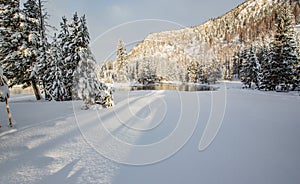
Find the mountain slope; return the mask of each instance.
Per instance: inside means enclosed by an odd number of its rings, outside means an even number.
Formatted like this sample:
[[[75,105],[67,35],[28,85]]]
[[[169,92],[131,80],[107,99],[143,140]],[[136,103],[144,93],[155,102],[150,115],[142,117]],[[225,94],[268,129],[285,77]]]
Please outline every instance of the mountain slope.
[[[201,25],[178,30],[167,31],[158,33],[153,33],[149,35],[138,45],[134,47],[128,55],[129,68],[136,67],[134,63],[149,60],[149,59],[170,62],[174,65],[175,63],[177,69],[182,70],[181,67],[186,68],[189,63],[196,61],[202,63],[210,62],[216,60],[224,65],[231,65],[231,60],[235,52],[252,44],[256,44],[261,45],[265,43],[269,43],[273,36],[275,30],[276,12],[281,3],[288,3],[294,18],[296,24],[300,24],[300,1],[296,0],[291,0],[287,1],[283,0],[248,0],[224,15],[208,21]]]

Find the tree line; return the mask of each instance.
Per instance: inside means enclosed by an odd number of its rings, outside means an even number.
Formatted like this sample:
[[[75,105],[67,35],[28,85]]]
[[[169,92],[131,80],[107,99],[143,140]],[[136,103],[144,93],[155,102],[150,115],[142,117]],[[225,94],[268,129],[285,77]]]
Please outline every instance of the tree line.
[[[263,90],[281,90],[283,91],[294,90],[299,87],[300,79],[299,49],[297,47],[295,32],[291,14],[287,7],[282,6],[276,18],[276,30],[273,41],[267,45],[257,46],[253,45],[244,49],[236,54],[233,60],[233,74],[239,77],[244,84],[246,88],[251,88],[253,84],[257,88]]]
[[[147,84],[162,81],[174,81],[200,83],[213,83],[220,79],[231,80],[235,77],[240,78],[246,88],[255,87],[262,90],[275,90],[282,87],[286,90],[295,90],[299,84],[299,44],[296,40],[296,36],[294,27],[297,16],[292,13],[292,6],[287,3],[275,3],[269,17],[268,11],[259,17],[252,14],[251,20],[252,24],[245,23],[243,27],[246,33],[252,34],[251,30],[255,30],[254,23],[261,19],[265,20],[259,23],[260,28],[271,29],[269,33],[262,32],[261,37],[254,36],[250,39],[244,40],[239,37],[243,33],[234,32],[236,40],[232,43],[229,39],[211,46],[202,43],[199,35],[204,36],[213,34],[204,29],[206,34],[195,33],[186,29],[178,33],[166,32],[151,35],[135,48],[127,55],[123,41],[119,42],[117,49],[115,62],[109,61],[102,66],[102,77],[110,77],[115,81],[120,82],[127,81]],[[231,31],[231,28],[221,25],[213,27],[216,31],[222,32]],[[225,18],[227,22],[235,21],[235,16]],[[237,14],[240,9],[233,11]],[[266,16],[266,20],[262,17]],[[189,48],[186,52],[185,48]]]
[[[102,68],[101,77],[107,79],[108,81],[112,80],[115,82],[130,82],[144,84],[144,85],[156,83],[163,81],[174,81],[196,83],[214,83],[222,77],[222,67],[219,61],[214,59],[205,63],[194,59],[190,61],[187,65],[181,64],[177,61],[177,56],[173,59],[167,58],[163,56],[159,55],[155,55],[151,56],[144,54],[137,57],[128,57],[125,46],[124,42],[120,39],[117,46],[116,55],[116,61],[109,61],[103,64]]]
[[[89,49],[90,38],[85,15],[79,17],[76,11],[70,21],[64,16],[61,21],[59,31],[52,36],[46,36],[47,14],[43,4],[40,0],[27,0],[21,10],[19,0],[0,0],[0,30],[1,34],[0,39],[0,63],[4,71],[4,75],[9,79],[9,87],[16,85],[21,85],[25,88],[31,86],[38,101],[42,98],[38,87],[41,86],[47,100],[53,100],[60,101],[76,99],[83,99],[86,104],[93,104],[100,98],[105,98],[101,94],[102,91],[107,90],[107,87],[99,81],[96,71],[97,65],[90,48]],[[112,95],[106,93],[105,95]]]

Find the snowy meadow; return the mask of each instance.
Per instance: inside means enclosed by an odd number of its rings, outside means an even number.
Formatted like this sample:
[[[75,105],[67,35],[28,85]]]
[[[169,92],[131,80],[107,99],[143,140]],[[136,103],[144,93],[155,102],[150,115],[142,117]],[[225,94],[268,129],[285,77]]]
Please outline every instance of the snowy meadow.
[[[14,129],[6,126],[5,104],[1,104],[1,123],[3,127],[0,130],[0,183],[176,183],[295,183],[299,183],[300,147],[297,141],[300,134],[299,114],[300,102],[299,93],[290,93],[262,92],[254,90],[243,90],[240,83],[226,83],[226,100],[218,99],[218,92],[212,91],[184,92],[180,91],[118,91],[114,94],[115,106],[109,109],[81,110],[82,102],[36,102],[33,95],[12,95],[10,102],[12,114],[15,124]],[[221,106],[225,107],[223,113],[217,108]],[[200,149],[201,144],[207,146]],[[226,102],[226,107],[222,102]]]
[[[295,0],[285,1],[274,1],[248,0],[221,16],[212,18],[200,25],[186,27],[172,21],[156,19],[132,20],[132,16],[128,22],[117,21],[119,25],[113,27],[104,32],[99,33],[95,27],[103,27],[101,19],[89,24],[87,19],[92,11],[88,10],[86,16],[83,11],[65,12],[60,19],[56,28],[48,23],[48,7],[46,2],[39,0],[13,0],[0,2],[0,184],[30,183],[37,184],[67,183],[72,184],[88,183],[119,184],[162,184],[169,183],[180,184],[184,183],[193,184],[267,184],[300,184],[300,146],[298,142],[300,135],[300,30],[300,2]],[[103,10],[113,2],[103,6],[95,2],[80,4],[80,8],[87,5]],[[25,88],[30,94],[17,94],[12,91],[19,91]],[[113,12],[119,16],[121,8],[117,5]],[[105,22],[109,22],[109,13],[104,11]],[[96,59],[94,51],[102,57]],[[92,28],[91,35],[88,28]]]

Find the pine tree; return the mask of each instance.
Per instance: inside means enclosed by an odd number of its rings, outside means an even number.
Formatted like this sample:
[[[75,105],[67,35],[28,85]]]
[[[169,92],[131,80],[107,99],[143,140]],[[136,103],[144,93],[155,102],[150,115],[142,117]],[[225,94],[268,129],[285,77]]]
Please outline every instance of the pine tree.
[[[67,18],[65,16],[61,18],[63,19],[62,20],[60,24],[60,31],[58,35],[58,39],[60,40],[60,46],[62,50],[63,58],[67,60],[70,54],[70,39],[71,41],[69,27]]]
[[[89,46],[90,40],[89,31],[88,33],[87,23],[85,15],[84,15],[80,18],[79,31],[79,32],[77,36],[77,44],[76,42],[77,47],[88,48]]]
[[[175,61],[170,60],[170,62],[169,60],[166,64],[166,79],[169,81],[178,81],[179,77],[178,69],[179,69],[177,62]],[[197,80],[199,77],[198,72],[198,68],[196,69],[197,74],[196,74],[197,76]],[[199,66],[199,63],[198,64]]]
[[[296,53],[296,49],[295,34],[292,18],[288,5],[284,4],[279,7],[277,14],[276,21],[276,31],[275,35],[274,40],[271,45],[272,59],[270,63],[270,74],[272,79],[271,90],[275,90],[276,86],[282,85],[287,91],[290,85],[297,85],[296,83],[295,76],[297,75],[296,71],[296,67],[298,62],[298,57]]]
[[[189,82],[193,83],[197,83],[199,78],[200,78],[200,66],[198,62],[194,61],[190,62],[190,63],[187,70],[188,70],[188,74]]]
[[[48,13],[46,11],[44,4],[47,1],[43,0],[37,0],[38,9],[39,29],[40,45],[39,50],[40,52],[37,64],[36,71],[39,81],[39,83],[43,88],[43,90],[45,94],[45,98],[46,100],[50,100],[51,98],[46,91],[46,83],[47,82],[43,81],[43,75],[44,75],[47,68],[48,62],[47,64],[48,59],[47,57],[48,55],[47,50],[49,49],[50,45],[47,38],[46,31],[46,26],[51,28],[51,26],[46,22],[48,17]]]
[[[46,58],[48,58],[47,65],[48,63],[47,69],[43,77],[43,81],[45,82],[46,86],[46,92],[53,100],[60,101],[67,100],[68,98],[66,89],[65,84],[65,78],[64,74],[66,73],[65,69],[66,69],[64,61],[62,56],[62,52],[60,46],[59,47],[60,44],[57,39],[55,35],[48,53],[49,56]]]
[[[83,100],[85,105],[84,104],[83,109],[88,109],[92,105],[96,104],[97,100],[101,99],[100,103],[107,106],[111,106],[112,101],[112,97],[110,92],[107,92],[107,90],[106,86],[99,81],[97,77],[97,75],[95,71],[96,65],[96,63],[89,48],[80,48],[79,53],[80,59],[77,67],[74,73],[73,90],[72,88],[73,93],[73,97],[74,99],[78,99],[78,98]]]
[[[251,48],[246,49],[244,57],[245,57],[242,64],[241,76],[241,80],[244,84],[247,87],[251,88],[252,83],[255,83],[257,88],[258,86],[259,88],[259,76],[260,66],[257,59],[256,54],[256,48],[253,46],[249,47]]]
[[[72,96],[72,89],[74,73],[80,59],[79,52],[80,46],[78,43],[78,35],[80,31],[79,24],[79,18],[77,12],[75,12],[72,19],[72,23],[68,25],[64,25],[67,23],[67,19],[63,18],[62,27],[62,31],[66,33],[67,34],[63,36],[62,43],[63,53],[65,56],[65,61],[67,70],[66,77],[66,86],[68,95],[71,100]]]
[[[153,58],[143,58],[143,60],[141,68],[141,74],[138,80],[141,83],[147,85],[147,84],[151,84],[155,83],[157,79],[156,68],[154,64]]]
[[[37,84],[36,72],[35,71],[36,57],[39,53],[38,49],[39,37],[35,28],[38,22],[34,16],[33,11],[36,11],[33,1],[29,1],[24,4],[24,12],[19,9],[20,4],[18,0],[12,1],[1,1],[1,11],[0,15],[1,21],[1,39],[0,39],[2,50],[0,55],[1,59],[1,63],[7,76],[9,80],[9,86],[11,87],[15,85],[22,85],[25,87],[32,86],[37,100],[41,99],[40,93]]]
[[[66,67],[66,83],[65,83],[69,99],[71,99],[72,95],[72,89],[74,73],[77,67],[80,60],[80,58],[79,51],[83,48],[87,49],[89,44],[90,39],[86,23],[86,19],[84,15],[80,18],[79,19],[77,12],[75,12],[72,19],[72,23],[68,25],[68,21],[64,16],[62,19],[61,28],[61,32],[59,35],[59,37],[61,41],[61,45],[63,53],[63,57],[65,61]]]
[[[210,83],[216,83],[216,81],[222,77],[222,72],[220,63],[215,59],[213,59],[212,62],[208,63],[206,70],[207,80]]]
[[[117,74],[117,78],[120,83],[120,81],[124,81],[126,80],[127,70],[127,54],[124,42],[121,40],[119,40],[117,48],[116,64]]]
[[[200,81],[202,84],[207,83],[208,83],[208,74],[207,76],[208,70],[207,63],[203,63],[199,66],[200,68]]]
[[[71,100],[72,98],[72,90],[73,78],[74,68],[77,66],[73,66],[72,55],[73,53],[74,55],[74,49],[73,51],[74,46],[72,47],[71,48],[72,42],[71,35],[69,26],[68,21],[68,20],[64,15],[60,24],[60,31],[58,35],[58,38],[59,46],[61,50],[62,54],[62,59],[65,64],[64,66],[63,73],[63,74],[65,77],[66,97],[67,95],[66,100]]]
[[[25,36],[23,47],[24,45],[26,53],[23,58],[23,63],[24,67],[27,67],[26,71],[23,75],[23,79],[26,84],[29,80],[34,90],[37,100],[41,99],[39,89],[37,85],[38,81],[38,66],[42,50],[39,49],[42,48],[41,42],[42,43],[41,37],[40,24],[40,10],[36,0],[28,0],[24,3],[24,7],[23,12],[25,17],[23,31],[24,38]]]
[[[242,61],[243,60],[241,54],[242,56],[241,52],[236,52],[233,57],[233,63],[232,72],[232,76],[239,79],[240,78],[240,74]]]
[[[231,70],[232,68],[230,60],[227,59],[227,56],[226,59],[226,60],[223,67],[223,78],[226,80],[231,80],[232,78],[232,72]]]
[[[23,73],[26,69],[22,63],[22,54],[21,50],[23,43],[23,37],[22,32],[23,22],[21,25],[21,13],[19,7],[20,4],[18,0],[1,0],[0,3],[0,44],[0,50],[1,48],[0,56],[0,60],[2,67],[4,71],[4,75],[8,78],[10,87],[21,83],[20,81],[23,77]]]
[[[264,45],[258,50],[257,54],[257,58],[260,64],[260,68],[259,77],[260,84],[259,89],[265,90],[269,90],[272,88],[271,85],[271,81],[272,81],[270,73],[270,63],[272,59],[272,53],[271,53],[269,48],[265,45]]]

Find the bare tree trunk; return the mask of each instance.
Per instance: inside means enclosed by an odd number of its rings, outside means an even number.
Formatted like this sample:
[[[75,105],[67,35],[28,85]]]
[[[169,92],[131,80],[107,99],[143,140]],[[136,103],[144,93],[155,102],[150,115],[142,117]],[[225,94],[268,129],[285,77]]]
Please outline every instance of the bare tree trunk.
[[[12,118],[9,107],[8,101],[7,97],[5,101],[6,103],[6,108],[8,116],[9,124],[9,125],[11,128],[13,123],[12,122]]]
[[[35,81],[36,80],[33,80],[31,81],[33,90],[36,98],[36,100],[41,100],[41,95],[38,87]]]

